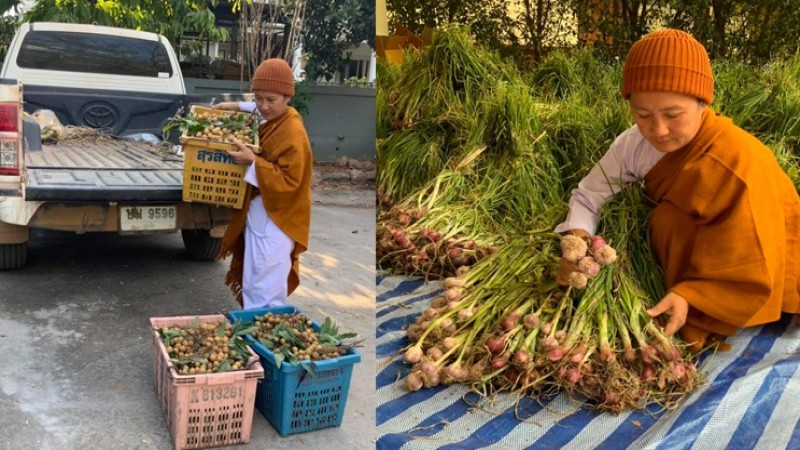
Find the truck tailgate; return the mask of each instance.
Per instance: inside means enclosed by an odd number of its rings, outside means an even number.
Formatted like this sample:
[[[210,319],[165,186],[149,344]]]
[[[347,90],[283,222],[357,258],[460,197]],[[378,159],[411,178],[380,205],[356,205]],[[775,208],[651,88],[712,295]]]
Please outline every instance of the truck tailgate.
[[[44,145],[41,151],[26,151],[26,200],[65,201],[134,201],[145,202],[180,201],[182,196],[182,156],[167,152],[152,144],[102,136],[89,138],[64,141],[54,145]]]

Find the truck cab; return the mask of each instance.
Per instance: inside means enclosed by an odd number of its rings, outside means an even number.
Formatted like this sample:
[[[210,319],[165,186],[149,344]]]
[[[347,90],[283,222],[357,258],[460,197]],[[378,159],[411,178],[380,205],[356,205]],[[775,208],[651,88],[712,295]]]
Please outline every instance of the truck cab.
[[[0,82],[0,270],[15,269],[23,266],[27,259],[27,245],[31,228],[84,232],[115,232],[121,235],[181,232],[188,253],[196,259],[211,260],[216,254],[231,213],[229,208],[182,202],[182,158],[178,153],[162,151],[167,147],[120,138],[129,135],[147,133],[161,136],[163,126],[182,108],[188,107],[185,87],[176,55],[167,39],[158,34],[103,26],[59,23],[27,23],[22,25],[12,42],[3,65]],[[91,128],[101,131],[97,136],[76,140],[60,140],[54,144],[42,143],[39,124],[22,116],[41,109],[52,110],[63,125]]]

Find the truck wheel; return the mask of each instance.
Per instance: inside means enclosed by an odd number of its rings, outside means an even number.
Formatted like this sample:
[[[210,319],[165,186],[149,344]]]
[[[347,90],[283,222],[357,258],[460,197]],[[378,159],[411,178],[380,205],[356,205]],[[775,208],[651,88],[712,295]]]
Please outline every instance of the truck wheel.
[[[28,241],[16,244],[0,244],[0,270],[9,270],[18,269],[24,266],[27,260],[28,252]]]
[[[221,248],[222,238],[215,238],[211,237],[208,230],[182,229],[181,232],[184,245],[188,253],[193,259],[207,261],[213,260]]]

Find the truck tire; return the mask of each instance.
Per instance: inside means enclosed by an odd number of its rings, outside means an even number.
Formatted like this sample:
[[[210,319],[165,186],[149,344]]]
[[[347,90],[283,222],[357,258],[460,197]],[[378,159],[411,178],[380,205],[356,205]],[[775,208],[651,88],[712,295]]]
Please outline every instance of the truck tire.
[[[211,237],[208,230],[182,229],[181,232],[184,245],[188,253],[193,259],[205,261],[213,260],[221,248],[222,238],[215,238]]]
[[[12,270],[22,268],[26,263],[28,255],[28,241],[16,244],[0,244],[0,270]]]

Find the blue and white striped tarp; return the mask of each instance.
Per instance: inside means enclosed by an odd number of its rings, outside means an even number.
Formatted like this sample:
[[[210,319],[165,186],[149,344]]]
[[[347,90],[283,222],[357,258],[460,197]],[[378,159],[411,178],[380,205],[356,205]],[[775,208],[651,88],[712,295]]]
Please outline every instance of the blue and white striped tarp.
[[[442,290],[439,283],[401,277],[391,276],[377,278],[377,445],[378,450],[438,449],[442,450],[481,449],[656,449],[800,449],[800,316],[786,316],[779,322],[762,327],[746,329],[726,341],[733,345],[731,351],[717,353],[705,366],[705,384],[686,399],[678,409],[669,411],[647,410],[614,415],[591,410],[562,394],[541,403],[526,399],[515,406],[515,399],[507,395],[498,396],[491,405],[477,404],[478,397],[462,385],[440,386],[411,393],[403,389],[403,379],[410,369],[396,354],[409,343],[404,331],[428,305],[430,300]]]

